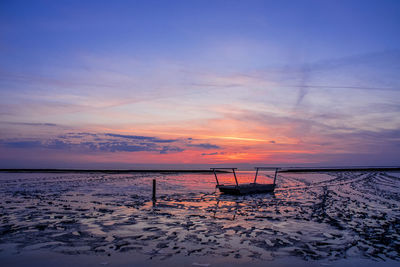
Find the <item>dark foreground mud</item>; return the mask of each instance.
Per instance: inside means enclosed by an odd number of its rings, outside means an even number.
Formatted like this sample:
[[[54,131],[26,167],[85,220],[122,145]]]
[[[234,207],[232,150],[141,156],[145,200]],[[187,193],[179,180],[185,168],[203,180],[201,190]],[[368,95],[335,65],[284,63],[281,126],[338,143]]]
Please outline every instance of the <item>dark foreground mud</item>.
[[[395,172],[340,172],[327,174],[319,173],[283,174],[278,177],[278,188],[274,194],[243,196],[225,196],[215,192],[212,176],[204,174],[90,174],[25,174],[1,173],[0,208],[0,259],[10,254],[23,255],[28,252],[46,252],[64,255],[98,255],[112,258],[119,255],[139,255],[148,260],[171,260],[197,256],[209,259],[211,263],[222,258],[234,263],[272,261],[278,261],[287,257],[292,257],[304,260],[321,260],[334,263],[348,259],[365,259],[380,262],[387,261],[400,261],[400,174]],[[150,185],[153,178],[157,178],[160,196],[155,204],[150,200]]]

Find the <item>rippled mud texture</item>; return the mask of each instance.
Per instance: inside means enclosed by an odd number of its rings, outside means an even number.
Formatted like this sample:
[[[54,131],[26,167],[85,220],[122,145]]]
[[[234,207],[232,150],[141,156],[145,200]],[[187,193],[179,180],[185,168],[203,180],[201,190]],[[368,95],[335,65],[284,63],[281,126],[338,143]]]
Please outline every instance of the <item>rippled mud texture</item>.
[[[73,255],[80,254],[113,255],[121,253],[138,253],[152,259],[170,259],[188,256],[224,257],[228,259],[246,261],[272,260],[292,256],[307,260],[337,260],[347,258],[365,258],[380,261],[389,259],[399,261],[400,257],[400,189],[400,174],[395,172],[340,172],[325,174],[321,173],[281,174],[278,178],[278,187],[275,194],[243,196],[225,196],[215,191],[213,176],[205,174],[147,174],[143,173],[127,174],[52,174],[0,173],[0,249],[0,258],[6,247],[12,246],[15,253],[38,250]],[[151,202],[151,181],[157,179],[159,197],[156,203]],[[250,174],[243,172],[238,176],[250,178]]]

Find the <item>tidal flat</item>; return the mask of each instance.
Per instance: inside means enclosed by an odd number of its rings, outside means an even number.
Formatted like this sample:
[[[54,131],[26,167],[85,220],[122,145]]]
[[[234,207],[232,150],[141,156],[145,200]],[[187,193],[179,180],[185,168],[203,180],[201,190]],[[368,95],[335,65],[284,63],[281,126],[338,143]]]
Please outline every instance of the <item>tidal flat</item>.
[[[6,266],[64,266],[70,265],[93,266],[101,265],[118,266],[244,266],[250,264],[256,266],[350,266],[357,263],[367,266],[397,266],[400,261],[400,172],[390,171],[340,171],[336,172],[279,173],[277,181],[277,187],[274,193],[242,196],[223,195],[216,191],[214,175],[205,173],[21,173],[6,172],[0,173],[0,261]],[[251,181],[253,172],[240,171],[237,176],[241,182]],[[154,203],[151,199],[153,178],[157,180],[157,199]],[[273,174],[265,173],[258,177],[259,182],[270,182]],[[222,174],[222,182],[228,182],[229,174]]]

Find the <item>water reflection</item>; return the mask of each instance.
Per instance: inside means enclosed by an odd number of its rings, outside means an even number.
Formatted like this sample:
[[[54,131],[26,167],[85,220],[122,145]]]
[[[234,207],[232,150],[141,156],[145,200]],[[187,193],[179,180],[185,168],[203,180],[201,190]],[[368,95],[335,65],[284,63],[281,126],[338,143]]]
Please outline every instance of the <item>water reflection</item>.
[[[217,217],[217,212],[222,213],[220,214],[228,213],[228,214],[233,210],[226,206],[231,206],[227,204],[229,203],[228,202],[224,204],[223,203],[223,207],[220,207],[220,203],[221,201],[222,200],[218,199],[212,216],[215,219],[226,219],[235,220],[237,212],[239,208],[239,203],[238,201],[234,202],[233,214],[231,218],[230,217],[229,215],[222,215]],[[224,202],[223,200],[222,202]]]
[[[238,216],[246,216],[249,208],[256,212],[257,212],[260,205],[263,201],[267,201],[269,199],[275,198],[275,194],[273,192],[266,194],[256,194],[244,196],[234,196],[219,194],[216,195],[216,202],[212,217],[215,219],[226,219],[234,221]],[[246,210],[246,212],[242,212],[242,210]]]

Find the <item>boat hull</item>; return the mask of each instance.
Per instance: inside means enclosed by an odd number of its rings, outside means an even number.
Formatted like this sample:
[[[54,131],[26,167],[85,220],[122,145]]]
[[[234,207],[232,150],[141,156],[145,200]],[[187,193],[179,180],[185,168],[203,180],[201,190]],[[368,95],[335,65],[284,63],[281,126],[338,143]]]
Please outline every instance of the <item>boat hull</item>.
[[[268,193],[273,192],[275,188],[275,184],[265,184],[252,183],[248,184],[241,184],[237,186],[235,185],[217,185],[217,187],[220,191],[221,193],[235,195],[253,194],[262,193]]]

